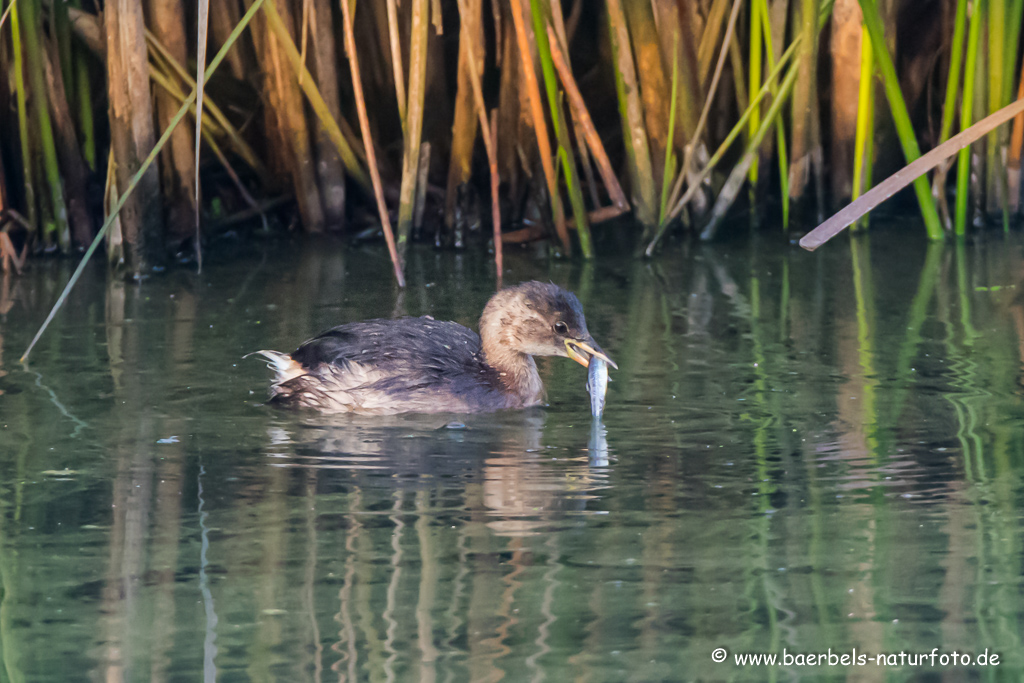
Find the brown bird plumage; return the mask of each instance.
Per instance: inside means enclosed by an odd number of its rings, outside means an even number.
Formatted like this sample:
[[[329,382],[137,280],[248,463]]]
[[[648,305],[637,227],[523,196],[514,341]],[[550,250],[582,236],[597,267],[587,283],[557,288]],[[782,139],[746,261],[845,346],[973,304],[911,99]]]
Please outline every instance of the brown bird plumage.
[[[288,355],[268,350],[259,351],[276,372],[270,391],[272,404],[314,409],[323,413],[390,414],[408,412],[483,412],[541,404],[545,392],[533,356],[567,356],[586,366],[593,355],[611,361],[590,336],[578,298],[556,285],[533,281],[501,290],[491,297],[480,318],[480,334],[454,322],[439,322],[430,317],[368,320],[337,326],[310,340]]]

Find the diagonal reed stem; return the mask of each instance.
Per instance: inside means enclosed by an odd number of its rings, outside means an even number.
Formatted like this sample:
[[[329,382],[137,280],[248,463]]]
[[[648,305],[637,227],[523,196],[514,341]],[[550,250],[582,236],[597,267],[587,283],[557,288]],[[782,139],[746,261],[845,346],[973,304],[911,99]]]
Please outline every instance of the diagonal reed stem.
[[[189,111],[196,100],[198,93],[194,88],[189,96],[179,109],[124,191],[121,195],[79,263],[65,287],[19,361],[24,363],[60,308],[65,302],[72,288],[79,278],[90,258],[123,208],[128,198],[168,141],[177,126]],[[203,81],[208,81],[243,31],[265,0],[255,0],[206,69]]]
[[[844,208],[806,235],[800,241],[800,246],[810,251],[815,250],[863,215],[920,177],[959,150],[965,149],[971,144],[1024,111],[1024,97],[980,121],[901,169]]]
[[[349,61],[356,106],[374,194],[384,234],[397,283],[401,288],[405,288],[405,280],[391,225],[376,158],[374,143],[371,134],[362,85],[357,51],[355,45],[352,11],[347,0],[341,0],[343,15],[345,47]]]

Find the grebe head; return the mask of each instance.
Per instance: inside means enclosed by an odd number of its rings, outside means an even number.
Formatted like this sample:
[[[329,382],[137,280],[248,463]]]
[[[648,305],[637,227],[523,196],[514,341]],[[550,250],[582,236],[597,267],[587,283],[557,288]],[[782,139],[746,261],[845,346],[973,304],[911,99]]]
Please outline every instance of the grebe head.
[[[532,281],[504,289],[492,296],[485,308],[480,321],[480,333],[484,351],[488,358],[517,354],[533,356],[567,356],[587,368],[592,357],[598,357],[617,367],[593,339],[588,330],[580,302],[575,295],[554,284]]]

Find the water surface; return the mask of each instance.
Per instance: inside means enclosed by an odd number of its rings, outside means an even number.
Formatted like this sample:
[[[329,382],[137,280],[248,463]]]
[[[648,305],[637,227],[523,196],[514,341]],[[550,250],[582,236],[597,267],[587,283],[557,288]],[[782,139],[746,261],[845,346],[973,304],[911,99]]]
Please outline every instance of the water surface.
[[[289,349],[328,326],[359,318],[427,314],[473,326],[494,285],[490,268],[476,256],[419,250],[410,255],[408,291],[394,289],[381,250],[346,250],[334,243],[270,242],[195,273],[178,269],[135,286],[91,268],[25,367],[16,362],[70,273],[71,263],[39,261],[0,288],[0,681],[327,681],[645,681],[828,678],[885,680],[1018,678],[1024,671],[1021,643],[1024,306],[1024,239],[995,237],[975,245],[925,248],[883,232],[868,240],[837,240],[813,255],[774,240],[673,249],[652,262],[604,257],[594,264],[551,262],[518,252],[507,255],[507,281],[550,279],[579,293],[592,334],[616,361],[603,425],[591,422],[584,369],[564,358],[541,361],[549,402],[544,408],[500,414],[333,418],[283,412],[263,406],[269,371],[245,353],[262,348]],[[738,666],[734,654],[852,652],[999,653],[999,666]],[[727,649],[726,663],[711,661],[715,648]]]

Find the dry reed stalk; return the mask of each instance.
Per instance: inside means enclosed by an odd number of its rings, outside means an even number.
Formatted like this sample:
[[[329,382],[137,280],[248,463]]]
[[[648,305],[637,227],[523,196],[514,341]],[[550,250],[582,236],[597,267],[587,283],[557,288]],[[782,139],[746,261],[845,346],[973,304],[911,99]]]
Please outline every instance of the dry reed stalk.
[[[44,57],[42,43],[42,23],[38,13],[39,8],[35,2],[24,2],[20,5],[23,12],[23,31],[26,62],[33,95],[30,102],[36,123],[37,145],[42,157],[42,168],[49,191],[49,204],[43,207],[52,211],[52,225],[44,221],[43,239],[51,246],[58,246],[63,253],[69,253],[71,248],[71,237],[58,160],[52,120],[50,116],[46,95],[47,90],[44,69]]]
[[[857,0],[836,0],[832,13],[830,46],[832,81],[831,98],[831,118],[830,122],[832,141],[830,153],[830,172],[833,196],[837,199],[850,197],[853,185],[853,163],[858,114],[858,94],[860,90],[862,14]]]
[[[571,254],[572,249],[555,171],[551,146],[541,100],[540,89],[535,70],[530,39],[527,32],[525,9],[522,0],[511,0],[512,17],[521,59],[521,73],[524,83],[543,170],[547,184],[557,235],[566,254]]]
[[[347,0],[341,0],[346,54],[349,61],[352,83],[363,142],[375,197],[387,246],[398,286],[404,288],[405,280],[391,225],[376,159],[376,153],[370,131],[370,126],[363,92],[357,51],[355,45],[352,11]]]
[[[37,343],[64,303],[100,243],[118,220],[128,200],[149,172],[153,170],[152,166],[158,154],[169,139],[174,127],[180,123],[194,102],[197,93],[195,89],[180,109],[168,128],[162,134],[127,185],[126,190],[108,212],[107,218],[83,256],[71,277],[26,350],[20,358],[20,362],[24,363]],[[254,0],[249,9],[232,32],[227,45],[232,44],[246,27],[254,14],[261,7],[264,0]],[[226,50],[223,46],[206,69],[203,81],[207,81],[224,58]],[[115,164],[112,147],[108,165],[108,188],[116,192],[116,184],[113,180]],[[144,50],[144,39],[139,31],[138,40]],[[112,248],[116,241],[112,238],[107,244]],[[107,5],[109,11],[111,3]]]
[[[386,0],[387,6],[388,31],[394,84],[403,134],[406,130],[407,108],[407,99],[398,19],[397,0]]]
[[[847,226],[897,193],[902,189],[959,151],[963,150],[992,131],[1024,112],[1024,96],[950,138],[926,154],[908,164],[869,190],[860,198],[844,207],[833,216],[810,231],[800,240],[800,246],[809,251],[813,251],[839,234]]]
[[[27,220],[30,227],[28,231],[31,239],[38,230],[35,184],[34,162],[31,147],[28,112],[28,91],[24,76],[24,52],[21,39],[21,22],[16,0],[7,5],[11,23],[11,36],[13,59],[12,63],[17,116],[18,122],[25,209]]]
[[[678,217],[686,205],[695,195],[703,179],[704,175],[692,176],[692,165],[695,152],[707,123],[721,77],[729,47],[732,42],[742,0],[734,0],[726,28],[726,32],[702,111],[693,134],[685,148],[683,161],[668,203],[671,208],[668,214],[667,220],[662,221],[657,233],[645,250],[645,254],[650,257],[657,242],[663,235],[669,223]],[[682,199],[678,198],[685,180],[689,182],[689,188]],[[769,76],[762,87],[762,92],[766,91],[774,76]]]
[[[811,166],[815,148],[813,131],[815,124],[812,118],[817,111],[813,101],[817,98],[816,81],[817,71],[816,67],[817,49],[818,0],[801,0],[798,16],[799,33],[801,37],[801,47],[798,64],[799,71],[792,102],[791,160],[789,183],[789,194],[791,199],[799,201],[804,197],[810,178]]]
[[[690,139],[699,119],[701,103],[705,100],[698,77],[697,46],[699,41],[691,38],[694,34],[692,3],[661,0],[652,1],[654,10],[663,63],[666,71],[671,71],[673,65],[678,65],[678,88],[676,101],[668,105],[676,109],[676,129],[673,134],[676,149],[682,152],[686,141]]]
[[[543,0],[530,0],[531,13],[538,56],[544,81],[552,125],[558,142],[557,155],[560,161],[575,221],[578,227],[578,236],[583,256],[588,259],[593,256],[586,208],[579,179],[572,143],[570,139],[557,78],[552,62],[550,44],[547,35],[546,27],[550,19],[549,4]]]
[[[498,127],[503,133],[499,136],[497,151],[501,176],[507,184],[508,196],[518,199],[522,169],[529,169],[529,164],[520,164],[519,152],[526,150],[534,151],[537,147],[532,137],[532,132],[529,105],[520,86],[520,74],[521,62],[516,56],[517,45],[511,20],[509,3],[502,3],[498,10],[504,14],[501,24],[503,32],[501,42],[501,66],[498,101],[499,118]]]
[[[2,254],[2,269],[6,274],[13,267],[15,273],[20,275],[25,261],[27,257],[27,243],[23,249],[22,254],[18,254],[8,233],[5,230],[0,233],[0,254]]]
[[[1024,111],[1024,97],[1004,107],[964,130],[952,138],[921,156],[890,176],[807,234],[800,241],[800,246],[810,251],[817,249],[863,215],[913,182],[945,160],[1014,118]]]
[[[465,51],[465,62],[468,66],[472,93],[476,108],[481,132],[484,138],[485,148],[489,163],[492,212],[492,228],[494,243],[496,269],[499,289],[501,285],[503,262],[503,257],[501,241],[501,222],[499,190],[500,178],[498,171],[497,136],[496,132],[497,120],[497,111],[492,111],[489,119],[485,107],[482,90],[481,76],[477,69],[477,60],[472,57],[484,48],[475,45],[476,34],[472,30],[465,32],[466,42],[459,48]],[[471,12],[476,11],[474,15],[478,26],[483,17],[479,14],[482,7],[478,2],[475,8],[470,6],[471,0],[457,0],[462,18],[469,17]]]
[[[314,112],[324,127],[332,142],[336,147],[350,177],[366,189],[370,188],[370,182],[361,166],[357,157],[358,150],[352,140],[353,136],[349,130],[344,119],[337,121],[331,116],[330,111],[313,79],[307,76],[303,81],[301,88]],[[263,6],[268,22],[295,74],[308,71],[300,60],[298,50],[295,45],[290,32],[286,27],[272,2],[266,2]]]
[[[272,180],[262,161],[219,106],[215,100],[205,95],[203,107],[204,113],[208,113],[210,117],[202,116],[202,125],[212,133],[219,134],[228,138],[232,149],[256,172],[262,182],[269,184]],[[164,78],[169,82],[173,76],[184,85],[187,90],[195,89],[198,85],[195,79],[185,68],[182,61],[167,49],[153,33],[147,31],[147,44],[150,50],[151,67],[150,77],[159,82],[159,67],[163,66]],[[166,83],[160,83],[167,90],[182,102],[186,96],[184,90],[171,87]],[[80,21],[75,23],[76,28],[82,25]],[[198,97],[197,106],[194,117],[198,111]]]
[[[461,230],[462,226],[455,226],[456,203],[464,193],[460,193],[460,187],[469,182],[472,175],[472,161],[474,145],[477,136],[479,113],[475,101],[476,86],[472,74],[482,72],[484,56],[483,52],[481,0],[460,0],[458,5],[460,20],[457,85],[450,157],[445,198],[444,224],[449,233],[456,229]],[[456,242],[461,243],[461,238],[457,237]]]
[[[159,167],[164,195],[168,238],[180,242],[189,236],[194,229],[192,223],[198,209],[197,184],[197,154],[194,147],[193,132],[183,125],[174,131],[167,148],[161,153]],[[181,0],[147,0],[147,15],[150,19],[151,33],[163,52],[170,56],[179,64],[184,64],[188,57],[188,48],[184,22],[184,6]],[[158,126],[161,130],[166,128],[180,106],[180,102],[168,92],[158,88],[154,92]]]
[[[95,94],[92,87],[88,60],[83,53],[85,49],[75,45],[73,63],[74,75],[73,82],[69,85],[74,90],[78,129],[81,136],[81,145],[83,156],[90,170],[95,171],[97,167],[96,130],[93,107]]]
[[[498,167],[497,142],[498,138],[498,121],[497,110],[492,109],[490,118],[491,140],[490,145],[492,152],[489,158],[492,204],[492,237],[495,256],[496,280],[496,288],[501,290],[503,279],[503,256],[502,233],[499,190],[500,186],[500,177]]]
[[[47,99],[49,103],[56,136],[58,161],[63,172],[63,184],[67,194],[67,208],[73,244],[80,248],[86,247],[93,237],[93,222],[90,214],[88,198],[89,169],[81,155],[74,124],[70,111],[58,55],[54,44],[49,40],[43,57],[47,88]],[[4,207],[0,200],[0,211]]]
[[[108,0],[104,10],[111,145],[115,161],[115,175],[118,194],[123,196],[156,140],[150,92],[144,18],[141,5],[132,0]],[[151,167],[140,177],[135,191],[125,198],[125,206],[120,215],[121,235],[127,248],[124,255],[127,268],[138,278],[162,260],[164,231],[158,171]]]
[[[1012,212],[1018,212],[1021,208],[1021,162],[1024,151],[1024,112],[1020,112],[1014,119],[1011,139],[1007,158],[1008,180],[1008,198]],[[1024,67],[1022,70],[1017,95],[1018,100],[1024,99]]]
[[[199,271],[203,272],[203,235],[200,208],[203,202],[202,188],[199,183],[199,164],[201,157],[200,147],[203,134],[203,101],[206,90],[206,79],[202,77],[206,69],[206,46],[210,31],[210,0],[200,0],[197,4],[196,31],[196,79],[197,83],[196,94],[196,150],[193,156],[196,162],[195,183],[196,238],[195,242],[196,252],[196,265]]]
[[[255,214],[260,216],[266,228],[266,220],[259,205],[251,195],[237,174],[220,147],[212,137],[204,137],[205,141],[217,158],[223,168],[239,193],[239,195]]]
[[[414,211],[420,147],[423,129],[427,72],[427,47],[430,25],[430,11],[429,0],[412,0],[412,11],[410,35],[409,84],[407,107],[407,119],[404,140],[403,166],[399,200],[399,210],[397,228],[397,242],[399,253],[403,256],[408,243]]]
[[[625,211],[629,211],[629,204],[616,176],[602,142],[562,51],[551,27],[548,28],[553,62],[558,74],[574,116],[580,123],[581,138],[593,155],[606,190],[614,206]]]
[[[302,0],[302,12],[300,20],[300,63],[304,65],[307,64],[307,55],[309,31],[310,22],[315,20],[310,0]],[[298,73],[298,82],[300,87],[307,71],[303,70]]]
[[[429,175],[431,148],[430,142],[423,142],[420,147],[419,162],[419,166],[417,174],[417,187],[413,217],[413,227],[414,235],[418,236],[421,229],[426,205],[427,188]]]
[[[303,230],[317,234],[324,229],[324,214],[313,164],[309,130],[306,119],[302,95],[302,89],[315,88],[311,78],[305,79],[301,90],[296,75],[305,68],[300,62],[297,48],[292,40],[293,24],[289,2],[283,2],[279,10],[274,0],[265,0],[262,13],[265,21],[257,22],[263,50],[262,60],[265,71],[264,87],[267,95],[268,115],[266,119],[273,132],[272,138],[278,162],[290,180],[298,204]]]
[[[615,75],[624,139],[626,143],[627,165],[632,188],[632,204],[636,218],[644,227],[643,242],[650,240],[657,225],[657,187],[654,178],[642,105],[626,20],[621,0],[608,0],[607,6],[612,55],[615,66]]]
[[[317,86],[332,117],[337,121],[343,121],[339,88],[337,50],[332,18],[331,0],[312,0],[311,17],[313,48],[312,52]],[[344,166],[339,153],[322,121],[318,118],[316,122],[316,168],[327,225],[332,229],[343,230],[345,222],[346,192]]]
[[[665,72],[662,59],[661,44],[655,23],[653,10],[650,2],[633,2],[627,1],[621,4],[625,12],[636,68],[652,165],[653,179],[656,187],[660,187],[666,161],[671,98],[670,82]]]
[[[715,50],[722,32],[727,10],[729,6],[728,0],[714,0],[708,12],[704,28],[702,32],[697,54],[698,62],[698,71],[699,81],[701,85],[707,82],[715,54]]]
[[[593,207],[599,207],[601,203],[594,174],[589,147],[584,142],[584,136],[583,123],[579,117],[577,108],[570,106],[570,113],[573,125],[574,138],[577,142],[576,149],[580,156],[579,165],[582,167]],[[556,48],[560,50],[569,74],[572,68],[568,66],[569,38],[563,18],[564,14],[560,0],[549,0],[549,22],[546,29],[553,61],[553,53]],[[570,21],[574,21],[574,31],[581,11],[581,0],[574,0]],[[559,81],[563,80],[563,76],[559,72]]]
[[[106,238],[106,249],[107,261],[109,265],[123,265],[125,259],[123,234],[120,217],[120,212],[116,212],[115,208],[120,204],[120,198],[117,187],[116,172],[116,162],[113,149],[111,145],[108,156],[107,171],[105,179],[103,201],[103,213],[105,217],[105,222],[109,223]],[[113,214],[113,220],[109,219]]]
[[[214,41],[219,45],[224,45],[233,29],[237,24],[240,18],[239,5],[235,0],[215,0],[210,7],[210,27],[213,33]],[[244,55],[244,45],[235,44],[230,51],[226,58],[231,75],[237,80],[241,81],[246,78],[246,59]]]
[[[789,99],[799,75],[799,64],[792,67],[780,86],[775,99],[765,115],[761,125],[756,134],[752,137],[742,158],[732,169],[728,178],[717,196],[709,222],[700,235],[701,239],[706,241],[713,238],[717,229],[735,200],[746,178],[749,168],[758,157],[758,150],[768,132],[775,126],[782,107]]]
[[[205,88],[205,81],[204,74],[205,70],[209,23],[209,0],[197,0],[197,53],[196,58],[197,66],[196,79],[197,83],[196,118],[194,136],[195,140],[194,159],[194,224],[195,228],[194,239],[195,254],[198,272],[202,272],[203,257],[201,233],[201,214],[200,207],[202,199],[199,179],[200,173],[202,119]]]

